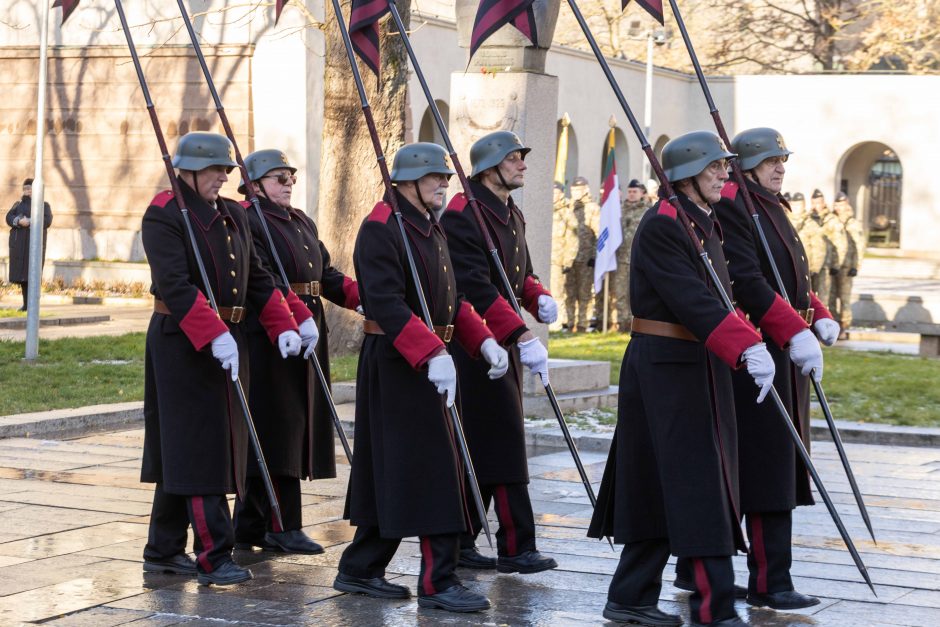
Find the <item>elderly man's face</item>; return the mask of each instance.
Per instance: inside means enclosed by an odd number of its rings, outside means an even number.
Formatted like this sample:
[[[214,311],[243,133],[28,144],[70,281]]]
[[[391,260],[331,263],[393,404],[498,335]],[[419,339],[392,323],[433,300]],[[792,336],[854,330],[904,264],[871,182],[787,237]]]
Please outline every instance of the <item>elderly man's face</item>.
[[[27,197],[31,197],[32,186],[30,185],[24,185],[22,189],[23,191],[23,195]]]
[[[261,178],[260,183],[254,183],[256,193],[263,190],[268,199],[283,208],[290,208],[293,188],[297,177],[287,168],[277,168],[268,172]]]
[[[197,193],[210,204],[215,202],[218,198],[222,187],[228,180],[228,174],[232,169],[231,167],[219,165],[213,165],[199,171],[196,175]]]

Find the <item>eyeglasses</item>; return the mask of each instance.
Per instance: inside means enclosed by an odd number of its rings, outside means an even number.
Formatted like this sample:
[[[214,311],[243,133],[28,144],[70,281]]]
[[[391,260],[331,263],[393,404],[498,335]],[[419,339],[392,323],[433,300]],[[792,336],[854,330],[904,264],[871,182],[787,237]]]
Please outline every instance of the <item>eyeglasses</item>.
[[[711,162],[705,169],[712,173],[716,173],[722,171],[727,171],[728,167],[728,161],[724,159],[722,159]]]
[[[277,175],[268,175],[261,177],[262,179],[271,178],[276,179],[280,185],[287,185],[289,181],[292,184],[296,184],[297,180],[297,176],[293,174],[286,173],[282,173]]]
[[[761,162],[774,167],[788,161],[788,155],[769,157]]]

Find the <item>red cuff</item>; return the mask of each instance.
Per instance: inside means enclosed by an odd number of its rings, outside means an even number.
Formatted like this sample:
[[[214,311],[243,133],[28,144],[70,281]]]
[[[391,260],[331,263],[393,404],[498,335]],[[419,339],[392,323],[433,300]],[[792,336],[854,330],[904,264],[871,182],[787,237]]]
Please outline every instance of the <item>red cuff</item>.
[[[287,300],[279,290],[275,288],[272,293],[268,301],[260,313],[259,320],[262,325],[265,329],[272,344],[276,343],[278,337],[283,333],[290,330],[298,331],[298,327],[287,304]]]
[[[489,328],[499,342],[504,344],[510,335],[521,328],[525,327],[524,321],[516,314],[514,310],[502,296],[497,296],[496,299],[484,313],[483,317],[486,321]]]
[[[223,322],[212,308],[202,291],[197,290],[196,298],[190,309],[179,323],[181,329],[197,351],[201,350],[214,339],[228,331],[227,325]]]
[[[771,306],[765,313],[759,322],[760,328],[782,349],[793,336],[808,327],[805,321],[778,293]]]
[[[342,287],[344,294],[344,307],[348,309],[355,310],[361,303],[358,288],[358,283],[354,280],[347,276],[344,278]]]
[[[442,340],[427,327],[416,315],[412,314],[409,320],[395,339],[393,345],[415,370],[419,369],[436,353],[445,346]]]
[[[468,301],[463,301],[455,318],[454,329],[456,339],[470,356],[474,358],[478,358],[481,344],[488,338],[495,338],[483,320]]]
[[[306,305],[292,290],[289,289],[285,299],[296,324],[298,325],[304,321],[313,317],[312,313]]]
[[[762,341],[760,334],[748,323],[744,321],[735,313],[729,312],[720,324],[714,329],[705,342],[706,348],[734,369],[738,368],[741,354],[749,347]]]
[[[810,294],[811,306],[814,310],[813,317],[814,321],[822,318],[834,319],[832,314],[824,304],[820,301],[815,293],[811,292]]]
[[[524,279],[522,300],[524,308],[534,316],[536,320],[540,320],[538,313],[538,296],[545,295],[551,296],[551,294],[540,282],[534,275],[529,275]]]

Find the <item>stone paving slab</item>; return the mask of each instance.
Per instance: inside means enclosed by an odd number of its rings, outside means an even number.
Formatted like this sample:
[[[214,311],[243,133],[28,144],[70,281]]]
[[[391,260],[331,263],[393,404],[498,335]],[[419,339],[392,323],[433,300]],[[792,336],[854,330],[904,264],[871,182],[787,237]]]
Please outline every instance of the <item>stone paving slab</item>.
[[[335,592],[331,587],[338,559],[354,532],[342,515],[349,470],[339,449],[337,479],[302,483],[305,530],[327,549],[317,556],[238,551],[235,559],[254,570],[255,580],[232,588],[198,587],[193,579],[141,573],[152,486],[137,483],[143,430],[137,429],[60,442],[24,439],[0,440],[0,625],[118,626],[221,625],[601,625],[607,585],[619,558],[606,543],[584,537],[592,510],[566,450],[540,448],[530,451],[531,493],[536,514],[540,549],[558,560],[560,569],[530,576],[499,575],[494,572],[460,571],[467,586],[489,596],[495,607],[487,612],[466,616],[421,609],[412,601],[381,601]],[[860,578],[824,506],[797,509],[794,521],[795,541],[793,575],[798,588],[822,597],[821,605],[797,612],[776,612],[739,605],[739,612],[757,626],[940,625],[940,449],[850,444],[846,445],[879,538],[876,546],[867,535],[831,442],[813,443],[816,462],[877,587],[879,597],[874,599]],[[388,568],[388,576],[415,589],[420,550],[414,539],[406,539]],[[672,587],[672,564],[665,571],[660,607],[688,618],[687,594]],[[607,454],[584,450],[583,459],[596,491]],[[739,583],[747,580],[746,560],[740,555],[733,561]]]

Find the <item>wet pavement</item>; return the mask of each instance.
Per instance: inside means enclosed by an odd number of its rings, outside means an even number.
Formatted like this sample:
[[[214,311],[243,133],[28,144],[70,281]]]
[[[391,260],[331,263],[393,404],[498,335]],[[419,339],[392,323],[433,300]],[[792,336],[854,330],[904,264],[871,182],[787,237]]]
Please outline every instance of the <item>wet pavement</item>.
[[[601,612],[617,557],[606,544],[583,536],[592,510],[566,450],[530,450],[531,492],[537,517],[539,549],[559,561],[558,570],[527,576],[461,570],[460,574],[471,589],[487,594],[495,608],[482,614],[460,615],[418,608],[414,601],[382,601],[338,593],[330,587],[338,559],[353,530],[341,517],[348,469],[338,449],[338,479],[303,483],[305,530],[327,549],[322,556],[299,556],[237,551],[235,560],[252,568],[255,579],[229,588],[201,587],[191,578],[143,573],[141,567],[152,489],[138,482],[142,430],[99,434],[69,441],[0,439],[0,625],[40,623],[59,626],[282,625],[605,625]],[[876,547],[868,537],[833,449],[828,443],[816,443],[817,464],[868,567],[880,596],[873,597],[859,576],[823,505],[798,509],[794,524],[795,544],[793,572],[797,589],[822,597],[821,605],[794,613],[751,609],[742,602],[738,610],[756,625],[940,625],[940,449],[847,444],[879,541]],[[389,568],[388,577],[415,589],[419,549],[413,539],[405,541]],[[688,617],[686,595],[665,583],[659,606]],[[582,458],[596,486],[603,470],[605,454],[585,451]],[[739,583],[746,583],[746,564],[742,556],[734,560]]]

